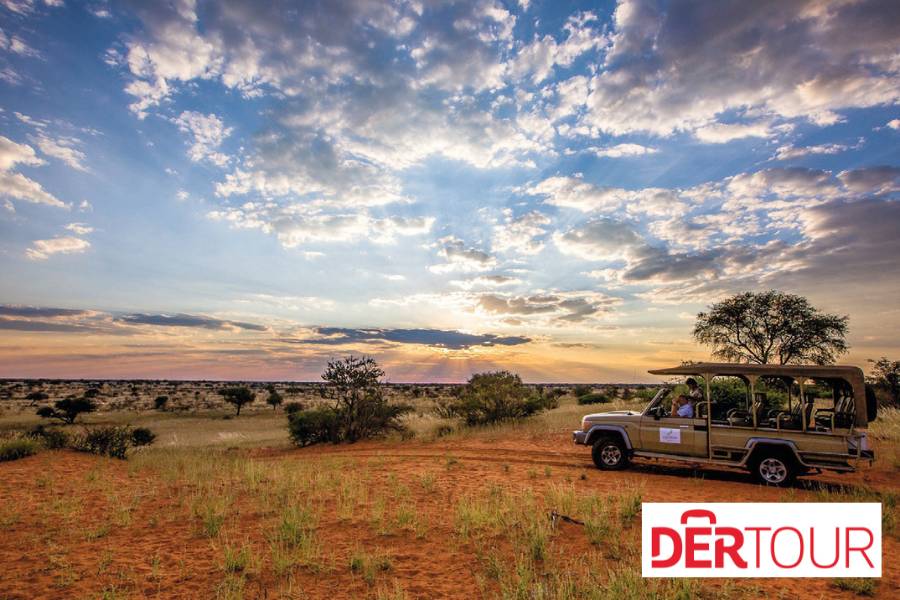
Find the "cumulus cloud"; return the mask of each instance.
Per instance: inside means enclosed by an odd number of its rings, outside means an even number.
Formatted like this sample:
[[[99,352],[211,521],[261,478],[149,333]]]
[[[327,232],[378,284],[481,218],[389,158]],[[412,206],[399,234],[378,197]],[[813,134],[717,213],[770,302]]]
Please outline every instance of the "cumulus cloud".
[[[43,240],[35,240],[30,248],[27,249],[26,256],[33,260],[45,260],[56,254],[78,254],[83,253],[92,245],[86,240],[71,236],[61,236]]]
[[[207,115],[193,111],[184,111],[174,121],[181,131],[191,136],[192,144],[188,151],[189,158],[194,162],[207,161],[220,167],[226,166],[230,160],[228,156],[218,151],[222,143],[232,132],[232,128],[225,127],[222,119],[214,114]]]
[[[620,157],[638,156],[656,153],[657,149],[650,147],[632,143],[624,143],[608,147],[600,148],[592,148],[592,152],[599,157],[619,158]]]
[[[539,293],[527,296],[519,296],[493,293],[480,295],[476,308],[488,314],[506,316],[510,324],[520,324],[525,320],[545,321],[552,324],[579,323],[597,318],[611,312],[621,301],[617,298],[611,297],[599,292],[555,292]]]
[[[452,237],[446,237],[438,240],[438,255],[446,262],[430,266],[430,270],[435,273],[462,272],[484,271],[496,267],[496,259],[485,251],[469,246],[459,239]]]
[[[553,176],[523,190],[528,194],[544,196],[548,204],[561,207],[574,208],[584,211],[603,210],[610,210],[619,207],[628,194],[626,190],[614,187],[602,187],[586,182],[579,177],[563,176]]]
[[[799,158],[810,155],[830,155],[839,153],[848,150],[849,146],[842,144],[825,144],[801,147],[788,144],[788,145],[781,146],[777,149],[773,160],[789,160]]]
[[[546,228],[551,222],[549,217],[537,211],[532,211],[515,217],[510,209],[505,209],[503,222],[493,226],[493,234],[492,245],[494,250],[499,252],[512,251],[530,255],[539,253],[545,247],[542,238],[547,232]]]
[[[839,121],[839,110],[895,103],[900,95],[895,43],[900,31],[897,19],[884,17],[895,12],[890,0],[872,0],[855,2],[807,0],[772,4],[714,0],[699,2],[683,0],[667,3],[665,11],[656,0],[621,0],[615,10],[611,41],[603,68],[594,78],[582,124],[618,135],[641,131],[667,136],[677,131],[691,131],[707,141],[719,142],[745,135],[769,135],[762,127],[728,126],[721,121],[722,114],[750,110],[781,119],[806,119],[821,126]]]
[[[284,248],[292,248],[305,244],[319,242],[338,242],[356,240],[365,237],[379,243],[389,243],[401,236],[413,236],[427,233],[435,222],[433,217],[403,217],[395,216],[376,218],[365,212],[352,211],[344,212],[330,212],[315,203],[282,203],[270,202],[247,202],[238,207],[231,207],[210,211],[209,218],[226,222],[239,229],[257,229],[276,236]]]

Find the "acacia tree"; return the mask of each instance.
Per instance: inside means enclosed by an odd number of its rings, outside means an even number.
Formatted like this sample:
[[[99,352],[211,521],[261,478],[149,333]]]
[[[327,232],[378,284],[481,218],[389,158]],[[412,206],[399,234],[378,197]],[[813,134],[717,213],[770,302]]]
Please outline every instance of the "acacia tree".
[[[326,393],[334,402],[334,411],[339,417],[340,437],[344,440],[351,442],[379,435],[389,430],[402,430],[402,424],[398,418],[413,409],[409,405],[389,404],[383,395],[381,380],[385,373],[371,357],[350,357],[340,360],[329,361],[322,376],[327,385]]]
[[[267,388],[269,396],[266,399],[266,403],[273,407],[273,410],[277,410],[277,407],[283,403],[283,399],[282,395],[278,392],[274,385],[269,385]]]
[[[96,406],[92,399],[84,397],[80,398],[67,398],[56,401],[53,407],[48,406],[40,407],[35,413],[42,418],[49,418],[56,419],[66,424],[73,424],[79,415],[96,411]]]
[[[828,314],[816,309],[804,297],[772,290],[760,293],[745,292],[711,305],[708,312],[698,313],[693,335],[697,342],[711,346],[713,356],[732,362],[791,364],[804,363],[829,364],[849,349],[845,339],[848,326],[848,317]]]
[[[244,386],[239,387],[230,387],[224,388],[219,392],[223,397],[226,402],[236,406],[236,415],[239,417],[242,405],[252,403],[255,399],[255,395],[250,389]]]

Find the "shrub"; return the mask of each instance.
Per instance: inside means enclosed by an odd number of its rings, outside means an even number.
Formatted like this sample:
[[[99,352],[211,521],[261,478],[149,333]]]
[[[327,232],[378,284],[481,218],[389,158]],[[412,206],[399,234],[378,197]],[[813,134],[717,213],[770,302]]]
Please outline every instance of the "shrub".
[[[26,397],[26,399],[29,400],[32,406],[36,404],[37,402],[42,401],[49,399],[49,395],[42,391],[35,391],[30,393]]]
[[[458,401],[453,404],[453,413],[457,416],[463,418],[467,425],[479,425],[524,418],[546,409],[556,403],[555,399],[548,399],[537,396],[533,391],[523,384],[519,376],[507,371],[474,374],[462,390]]]
[[[239,416],[241,409],[243,405],[251,403],[255,400],[255,396],[251,390],[245,386],[238,387],[230,387],[224,388],[219,392],[227,403],[233,404],[236,408],[236,415]]]
[[[149,428],[143,427],[136,427],[131,432],[131,442],[134,447],[138,447],[150,445],[156,440],[156,434],[152,432]]]
[[[39,445],[36,440],[23,437],[0,441],[0,462],[20,459],[37,453],[39,449]]]
[[[579,397],[584,396],[592,392],[592,386],[584,384],[579,384],[574,386],[572,392],[574,396]]]
[[[73,449],[94,454],[121,459],[127,458],[127,452],[132,447],[151,444],[156,436],[147,428],[132,428],[128,426],[99,426],[84,430],[84,434],[74,438],[72,442]]]
[[[39,424],[32,429],[28,435],[32,438],[40,441],[45,448],[50,449],[59,449],[68,447],[70,441],[70,437],[64,430],[57,428],[48,428],[41,424]]]
[[[576,402],[580,405],[583,405],[605,403],[609,402],[610,398],[604,394],[594,392],[596,393],[589,393],[578,397]]]
[[[165,395],[160,395],[155,398],[154,402],[154,406],[156,410],[164,410],[168,403],[169,397]]]
[[[302,402],[293,401],[284,404],[284,412],[289,415],[305,410],[305,406]]]
[[[67,398],[56,401],[53,407],[46,406],[39,408],[35,413],[42,418],[52,418],[57,419],[67,424],[73,424],[80,414],[92,412],[96,411],[96,404],[89,398],[86,397],[82,398]]]
[[[73,441],[73,448],[77,450],[121,459],[126,459],[127,451],[131,444],[131,430],[126,426],[101,426],[86,430],[84,434],[76,437]]]
[[[340,417],[338,411],[331,407],[322,406],[312,409],[293,412],[288,413],[288,425],[290,437],[295,444],[302,447],[318,443],[329,442],[336,443],[340,441]]]

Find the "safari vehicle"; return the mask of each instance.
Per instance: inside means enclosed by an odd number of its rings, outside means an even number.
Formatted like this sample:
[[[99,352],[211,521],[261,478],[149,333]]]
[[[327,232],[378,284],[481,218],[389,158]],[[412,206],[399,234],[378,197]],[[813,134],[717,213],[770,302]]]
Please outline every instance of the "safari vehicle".
[[[771,485],[786,485],[799,475],[820,473],[824,470],[843,472],[854,471],[861,461],[874,461],[874,453],[869,446],[866,431],[867,423],[876,419],[877,405],[873,392],[865,386],[862,370],[851,366],[778,366],[774,365],[698,363],[651,371],[655,375],[695,378],[701,391],[695,394],[692,417],[672,415],[673,384],[663,386],[642,412],[616,411],[588,415],[583,418],[580,429],[573,432],[575,443],[591,446],[594,464],[602,470],[624,469],[633,457],[665,459],[746,469],[762,482]],[[740,391],[727,402],[717,390],[723,389],[723,381]]]

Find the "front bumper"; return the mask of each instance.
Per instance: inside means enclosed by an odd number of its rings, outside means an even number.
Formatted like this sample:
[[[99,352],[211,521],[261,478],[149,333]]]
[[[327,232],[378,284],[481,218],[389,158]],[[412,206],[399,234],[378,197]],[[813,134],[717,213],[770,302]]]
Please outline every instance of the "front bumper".
[[[585,445],[587,442],[588,431],[577,430],[572,432],[573,434],[573,440],[575,444]]]

